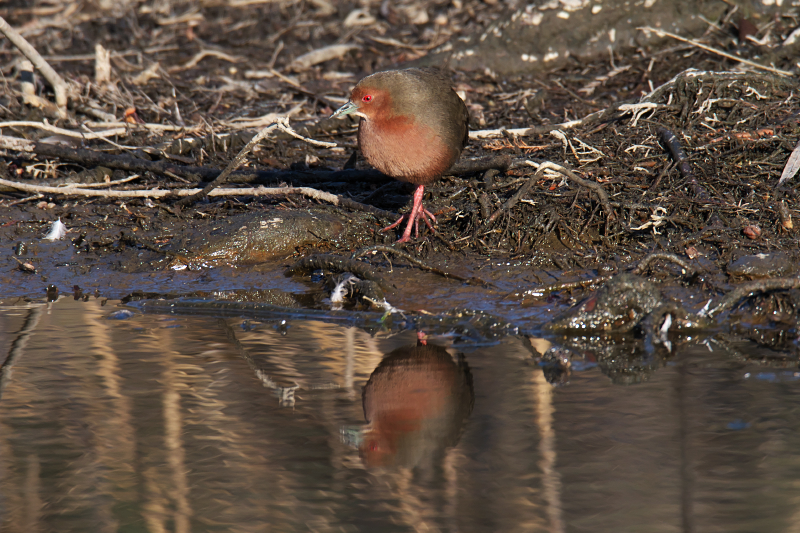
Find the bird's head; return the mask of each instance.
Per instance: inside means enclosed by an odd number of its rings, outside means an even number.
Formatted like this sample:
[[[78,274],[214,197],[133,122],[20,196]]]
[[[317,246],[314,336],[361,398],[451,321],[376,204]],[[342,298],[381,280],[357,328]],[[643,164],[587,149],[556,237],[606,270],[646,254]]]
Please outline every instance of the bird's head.
[[[389,92],[385,89],[370,85],[366,85],[359,84],[353,89],[349,101],[337,110],[330,118],[335,118],[350,114],[358,116],[366,120],[372,120],[380,118],[388,113],[390,109],[391,97]]]
[[[399,71],[395,70],[375,73],[362,79],[352,90],[349,101],[335,112],[331,118],[354,114],[366,120],[389,120],[399,116],[419,114],[427,103],[420,95],[422,88],[420,81],[406,71]]]

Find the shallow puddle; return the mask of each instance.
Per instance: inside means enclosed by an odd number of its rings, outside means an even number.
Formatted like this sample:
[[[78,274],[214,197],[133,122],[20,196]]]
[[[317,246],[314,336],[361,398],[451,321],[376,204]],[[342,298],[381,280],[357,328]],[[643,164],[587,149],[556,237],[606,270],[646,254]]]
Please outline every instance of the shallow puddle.
[[[0,529],[5,532],[56,531],[587,531],[722,531],[726,532],[789,531],[800,519],[800,373],[748,364],[711,344],[682,343],[668,363],[636,386],[615,385],[596,364],[575,365],[567,386],[553,387],[533,358],[531,339],[517,335],[490,342],[465,343],[464,338],[438,331],[421,347],[413,330],[391,333],[314,320],[270,320],[146,314],[114,302],[62,298],[53,303],[0,306],[2,365],[0,377]]]

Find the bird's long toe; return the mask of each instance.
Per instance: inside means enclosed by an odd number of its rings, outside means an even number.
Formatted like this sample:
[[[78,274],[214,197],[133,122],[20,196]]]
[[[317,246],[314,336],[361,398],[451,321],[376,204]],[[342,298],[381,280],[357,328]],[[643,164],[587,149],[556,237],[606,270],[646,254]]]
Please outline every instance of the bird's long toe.
[[[380,232],[385,232],[396,227],[401,224],[401,223],[407,216],[408,215],[403,215],[390,225],[381,229]]]

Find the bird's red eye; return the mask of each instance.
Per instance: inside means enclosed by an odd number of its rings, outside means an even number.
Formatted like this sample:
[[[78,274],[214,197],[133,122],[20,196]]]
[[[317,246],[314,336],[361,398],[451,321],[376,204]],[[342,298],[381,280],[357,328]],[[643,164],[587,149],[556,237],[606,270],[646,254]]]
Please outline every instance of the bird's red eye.
[[[372,99],[373,98],[372,95],[366,95],[361,99],[365,102],[370,102]]]

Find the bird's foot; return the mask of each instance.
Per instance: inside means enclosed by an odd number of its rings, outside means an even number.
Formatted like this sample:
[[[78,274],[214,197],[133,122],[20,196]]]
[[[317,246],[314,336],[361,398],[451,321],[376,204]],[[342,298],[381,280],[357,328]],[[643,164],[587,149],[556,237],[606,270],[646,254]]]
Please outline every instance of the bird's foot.
[[[413,220],[411,220],[411,214],[407,214],[402,216],[394,223],[380,230],[381,232],[385,232],[398,226],[405,220],[409,220],[402,237],[396,243],[402,243],[411,241],[410,236],[412,225],[414,230],[414,237],[419,238],[418,224],[420,219],[422,219],[431,231],[435,231],[433,226],[436,222],[436,216],[422,206],[417,213]]]

